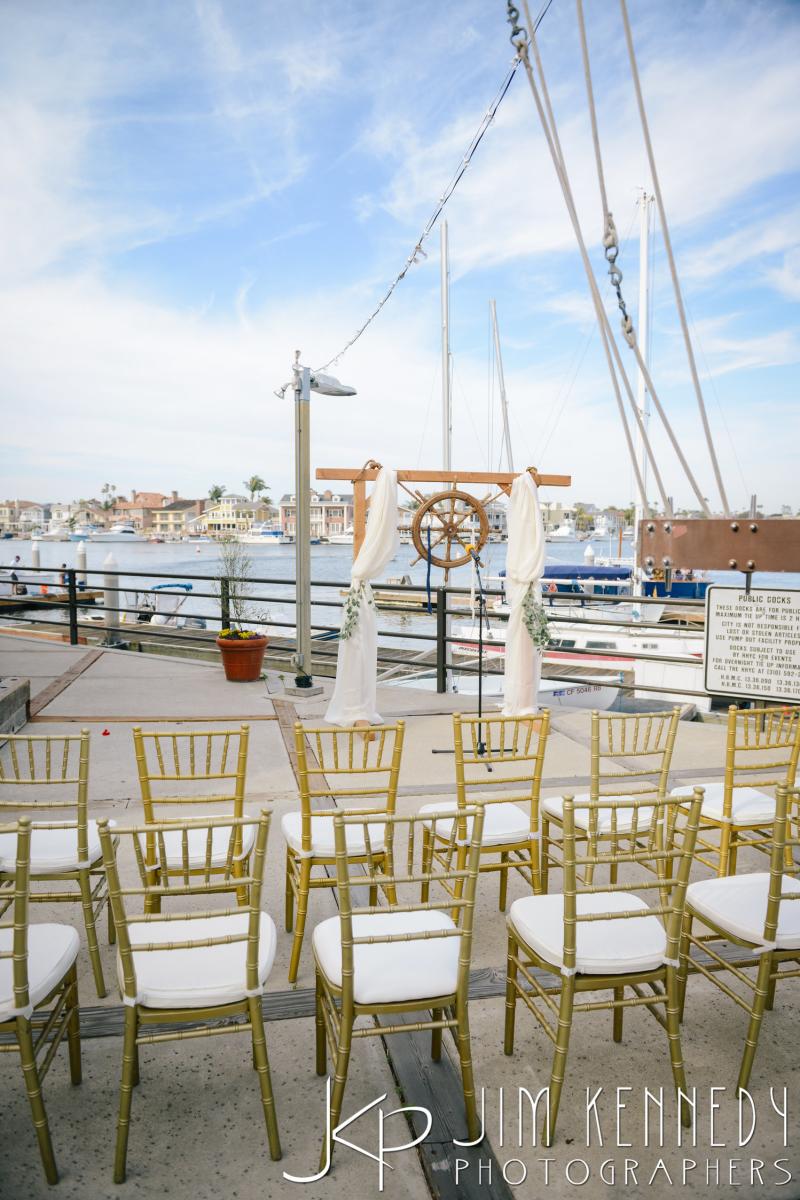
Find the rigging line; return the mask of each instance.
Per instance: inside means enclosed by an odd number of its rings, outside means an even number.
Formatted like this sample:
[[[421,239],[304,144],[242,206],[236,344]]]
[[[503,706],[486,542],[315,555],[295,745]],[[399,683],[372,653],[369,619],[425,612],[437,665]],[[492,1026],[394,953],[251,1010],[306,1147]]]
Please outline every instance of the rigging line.
[[[647,152],[651,175],[674,292],[702,424],[724,513],[729,517],[730,509],[719,466],[704,401],[688,326],[679,279],[674,257],[644,104],[638,68],[627,9],[626,0],[620,0],[620,4],[626,41],[643,135]]]
[[[644,512],[650,516],[650,510],[623,403],[612,353],[626,388],[630,405],[642,424],[619,352],[610,330],[609,321],[602,302],[581,229],[564,165],[557,130],[551,126],[537,87],[528,52],[528,35],[515,23],[519,13],[509,0],[509,19],[513,24],[511,41],[522,60],[556,174],[573,228],[593,301],[617,405]],[[665,512],[671,515],[671,510],[652,451],[649,451]],[[534,32],[531,37],[543,86],[543,92],[548,101],[548,112],[553,118]],[[527,0],[523,0],[528,26],[532,28]],[[648,446],[646,431],[643,430],[644,445]]]
[[[353,346],[379,314],[409,270],[411,266],[419,261],[419,256],[426,257],[423,245],[434,227],[445,206],[458,185],[479,146],[511,84],[520,61],[516,58],[508,72],[499,91],[490,105],[449,183],[440,197],[435,207],[414,247],[381,299],[362,325],[339,352],[316,370],[324,370],[336,362]]]
[[[618,236],[611,214],[606,212],[603,242],[611,279],[617,295],[618,305],[623,315],[622,330],[626,342],[633,351],[639,370],[681,466],[698,501],[706,516],[711,516],[707,501],[702,493],[675,434],[653,384],[652,378],[639,348],[633,322],[628,313],[621,290],[622,273],[616,265],[618,254]],[[616,342],[612,339],[618,368],[623,374],[630,401],[654,474],[658,478],[658,469],[652,452],[643,418],[635,402],[616,347]],[[536,39],[531,40],[542,81],[543,93],[547,99],[546,85]],[[590,73],[585,72],[588,106],[594,110],[594,93]],[[583,40],[586,36],[581,0],[576,0],[579,29]],[[603,167],[598,138],[595,144],[598,178],[602,176]],[[662,500],[665,504],[665,511],[671,516],[671,510],[667,505],[662,490]]]

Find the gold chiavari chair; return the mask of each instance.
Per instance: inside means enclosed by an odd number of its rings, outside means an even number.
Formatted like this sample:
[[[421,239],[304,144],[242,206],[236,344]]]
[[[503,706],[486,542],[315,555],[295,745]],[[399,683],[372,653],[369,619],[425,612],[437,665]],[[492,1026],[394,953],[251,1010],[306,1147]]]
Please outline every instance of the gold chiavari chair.
[[[283,815],[281,826],[286,843],[285,922],[286,932],[294,931],[288,979],[296,982],[305,928],[310,890],[335,887],[335,880],[327,870],[335,864],[334,825],[330,810],[334,805],[347,806],[350,801],[371,801],[369,808],[358,806],[360,812],[372,814],[375,820],[368,825],[369,841],[365,840],[357,823],[348,830],[350,862],[355,864],[373,861],[392,874],[392,825],[384,826],[384,817],[394,814],[405,728],[401,719],[396,724],[371,727],[367,734],[362,726],[339,728],[306,727],[300,722],[295,723],[295,741],[301,809]]]
[[[669,772],[680,713],[679,707],[667,712],[627,714],[591,711],[590,769],[590,791],[575,797],[574,817],[577,828],[576,836],[588,842],[590,859],[601,841],[630,840],[632,822],[636,814],[640,827],[645,816],[622,804],[585,804],[586,801],[619,800],[650,797],[655,802],[667,793]],[[563,805],[560,797],[548,797],[541,802],[542,818],[542,891],[548,891],[549,868],[563,866],[562,840],[550,834],[553,825],[563,833]],[[586,883],[593,882],[594,862],[587,863]],[[616,882],[616,865],[610,857],[611,883]]]
[[[539,841],[539,801],[545,752],[550,724],[550,712],[544,709],[535,716],[463,716],[457,713],[453,716],[457,800],[422,805],[420,814],[438,814],[454,816],[455,820],[433,820],[430,815],[422,828],[422,868],[426,871],[435,855],[443,862],[454,834],[463,860],[470,832],[462,814],[469,801],[479,797],[484,808],[484,819],[480,871],[500,873],[499,908],[505,912],[509,872],[516,869],[536,893],[541,892]],[[487,861],[488,855],[499,856],[497,861]],[[423,886],[423,900],[428,895]]]
[[[440,1059],[443,1029],[451,1030],[459,1056],[469,1138],[477,1138],[478,1128],[468,1014],[468,994],[475,898],[483,824],[483,805],[475,803],[464,810],[472,832],[466,866],[458,867],[453,842],[449,865],[437,862],[422,874],[386,874],[373,857],[366,861],[367,876],[354,873],[350,850],[352,831],[360,828],[360,838],[369,838],[369,825],[361,815],[338,813],[333,817],[339,914],[315,926],[312,939],[316,971],[316,1074],[326,1075],[326,1046],[330,1048],[335,1068],[327,1129],[321,1156],[323,1170],[332,1152],[331,1131],[339,1124],[353,1039],[430,1029],[432,1059]],[[386,826],[408,825],[410,848],[413,844],[413,829],[425,819],[419,815],[385,817]],[[413,900],[422,882],[441,890],[432,901]],[[373,901],[377,887],[398,899],[381,908]],[[391,1023],[391,1017],[410,1012],[419,1013],[419,1021]],[[362,906],[354,890],[370,887],[369,903]],[[353,1029],[360,1016],[373,1016],[373,1023]],[[453,898],[455,882],[461,881],[461,896]]]
[[[764,1011],[772,1008],[776,984],[779,979],[800,977],[800,795],[800,791],[790,790],[781,784],[776,789],[775,811],[768,846],[763,841],[761,848],[770,852],[770,871],[709,878],[688,885],[681,945],[680,992],[683,1011],[688,971],[700,973],[748,1014],[749,1021],[736,1089],[747,1088],[755,1057]],[[719,954],[721,940],[742,948],[742,956]],[[696,919],[710,932],[695,936],[692,928]],[[719,977],[724,973],[730,980],[731,987]],[[755,970],[755,979],[751,978],[748,969]],[[692,954],[692,947],[701,952],[699,956]]]
[[[780,783],[789,788],[794,786],[800,752],[800,708],[783,705],[742,710],[731,704],[728,712],[724,780],[704,783],[705,796],[695,857],[719,876],[735,874],[739,845],[770,852],[775,808],[775,789]],[[692,789],[674,788],[672,795],[687,795]],[[707,834],[716,832],[717,842],[710,841]]]
[[[554,1045],[544,1132],[546,1146],[552,1143],[563,1085],[573,1017],[576,1012],[612,1010],[614,1042],[621,1042],[624,1008],[644,1005],[667,1032],[673,1077],[684,1122],[690,1117],[679,1096],[687,1090],[680,1042],[678,956],[684,905],[703,792],[697,788],[690,809],[667,797],[588,800],[562,799],[564,894],[535,895],[514,901],[508,916],[508,950],[504,1052],[513,1054],[517,1001],[523,1001]],[[619,840],[586,842],[587,821],[600,818],[609,805],[618,810],[627,808],[630,832],[626,849]],[[579,866],[588,878],[591,867],[633,868],[632,880],[604,885],[579,884]],[[680,846],[665,842],[662,830],[672,826],[673,812],[685,820]],[[614,999],[576,1003],[576,993],[611,990]],[[577,821],[578,808],[589,810]]]
[[[182,820],[185,806],[199,806],[201,812],[191,819],[204,826],[208,817],[225,814],[237,819],[243,817],[250,726],[242,725],[239,729],[168,732],[143,732],[139,726],[133,729],[134,746],[147,831],[144,835],[150,861],[155,847],[155,830],[158,825],[175,821],[180,811]],[[245,874],[255,837],[255,826],[232,825],[235,832],[234,874]],[[162,858],[160,870],[183,874],[182,843],[180,834],[172,833],[163,840],[166,853]],[[223,823],[214,823],[211,866],[217,871],[225,870],[230,832]],[[207,854],[203,829],[189,833],[189,870],[204,873]],[[239,897],[243,905],[247,903],[246,889],[242,888]],[[158,905],[158,893],[149,896],[149,903]]]
[[[11,910],[12,920],[0,920],[0,1034],[9,1036],[0,1042],[0,1052],[18,1052],[46,1179],[52,1185],[59,1180],[42,1093],[42,1083],[66,1032],[68,1041],[70,1076],[73,1084],[81,1083],[81,1055],[76,962],[79,949],[78,933],[70,926],[59,924],[29,924],[31,825],[29,819],[23,818],[13,826],[0,826],[0,837],[14,839],[15,875],[0,885],[0,916]],[[51,1011],[37,1011],[52,1001]]]
[[[12,812],[35,814],[31,837],[30,880],[44,886],[31,889],[30,900],[37,903],[81,903],[94,982],[99,998],[106,995],[96,924],[103,908],[107,906],[109,941],[114,942],[114,931],[97,825],[88,815],[88,795],[90,739],[89,730],[82,730],[80,735],[33,736],[20,734],[4,736],[4,744],[0,752],[0,816],[11,816]],[[1,835],[0,840],[0,879],[13,877],[15,842],[13,835]],[[78,889],[45,890],[44,884],[74,883]],[[50,813],[50,823],[40,822],[38,816]],[[60,823],[55,820],[56,812],[70,818]]]
[[[121,1085],[113,1181],[125,1180],[132,1093],[139,1080],[139,1047],[188,1038],[250,1032],[252,1040],[252,1060],[258,1077],[271,1157],[278,1160],[281,1152],[262,1015],[261,997],[274,960],[277,940],[274,922],[260,907],[270,816],[264,811],[259,818],[212,818],[164,823],[154,831],[144,826],[115,829],[121,843],[130,841],[138,870],[139,883],[125,887],[120,880],[118,851],[107,822],[100,821],[100,835],[118,935],[118,968],[125,1018]],[[236,895],[237,903],[224,908],[161,912],[161,900],[172,897],[184,901],[225,893]],[[249,874],[237,870],[237,850],[247,834],[254,847]],[[157,873],[143,850],[146,832],[153,834]],[[141,1031],[153,1025],[188,1024],[193,1028],[149,1033]],[[205,847],[205,862],[197,866],[197,831]],[[220,838],[227,839],[223,866],[217,860]],[[178,873],[173,868],[176,841],[182,866]],[[135,900],[143,900],[143,913],[132,912]],[[243,888],[248,896],[246,908],[237,902]]]

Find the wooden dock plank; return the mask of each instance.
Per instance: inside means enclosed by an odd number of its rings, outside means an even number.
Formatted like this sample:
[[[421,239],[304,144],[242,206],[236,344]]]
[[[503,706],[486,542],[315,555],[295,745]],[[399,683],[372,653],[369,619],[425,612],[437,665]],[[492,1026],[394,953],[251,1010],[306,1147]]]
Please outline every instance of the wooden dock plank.
[[[103,655],[103,651],[99,649],[93,649],[86,653],[70,668],[39,693],[30,701],[29,714],[31,718],[35,717],[62,693]]]

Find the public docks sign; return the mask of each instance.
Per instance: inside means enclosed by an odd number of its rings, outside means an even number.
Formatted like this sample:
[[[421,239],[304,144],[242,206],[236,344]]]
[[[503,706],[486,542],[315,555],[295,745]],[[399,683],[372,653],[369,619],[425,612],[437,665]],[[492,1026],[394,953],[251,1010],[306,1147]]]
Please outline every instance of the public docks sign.
[[[800,590],[760,589],[713,585],[706,592],[705,688],[710,694],[797,703],[800,699]]]

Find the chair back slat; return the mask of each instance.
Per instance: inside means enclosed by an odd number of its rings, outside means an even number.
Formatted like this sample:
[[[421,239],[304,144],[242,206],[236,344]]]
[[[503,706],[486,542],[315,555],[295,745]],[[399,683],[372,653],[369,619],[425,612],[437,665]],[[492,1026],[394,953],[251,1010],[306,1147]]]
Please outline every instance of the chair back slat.
[[[352,1010],[354,991],[354,946],[365,944],[387,944],[459,937],[458,988],[466,987],[471,955],[475,899],[484,821],[484,807],[481,802],[467,806],[464,815],[466,820],[471,820],[471,832],[465,868],[444,867],[436,860],[426,872],[401,874],[378,869],[371,860],[366,866],[364,875],[352,876],[347,847],[347,828],[355,826],[365,830],[367,824],[359,813],[336,812],[333,818],[340,917],[342,956],[342,1007]],[[432,911],[452,914],[455,928],[441,930],[424,930],[353,937],[353,918],[378,913],[410,913]],[[352,904],[352,888],[366,886],[380,887],[385,893],[397,895],[397,900],[386,906]],[[385,817],[388,831],[390,827],[395,838],[398,827],[408,827],[409,846],[414,844],[414,828],[428,820],[424,814]],[[419,885],[441,886],[441,898],[419,900]],[[454,895],[454,883],[459,883],[458,895]],[[400,899],[406,890],[412,899]]]
[[[330,812],[316,802],[325,799],[347,809],[355,807],[359,813],[370,814],[381,820],[395,811],[406,723],[400,720],[394,724],[368,727],[309,727],[298,721],[294,726],[298,784],[301,803],[301,832],[303,853],[310,853],[312,845],[312,826],[315,819],[330,817]],[[366,830],[367,846],[371,834]],[[368,808],[363,804],[367,800],[371,801]],[[350,801],[362,803],[350,806]]]
[[[243,811],[250,727],[243,723],[238,730],[143,731],[139,726],[133,729],[134,748],[145,816],[147,823],[174,818],[174,808],[190,805],[214,806],[239,817]]]
[[[483,804],[507,803],[530,804],[531,828],[538,827],[538,806],[546,747],[550,728],[550,710],[543,709],[534,716],[485,716],[453,714],[457,798],[460,808],[479,797]]]
[[[740,709],[732,704],[728,710],[725,774],[725,800],[729,807],[733,790],[741,787],[774,788],[781,783],[791,789],[795,783],[800,752],[800,707],[782,705]]]
[[[88,800],[89,755],[90,733],[85,729],[78,735],[33,736],[25,734],[5,734],[0,752],[0,812],[12,810],[71,810],[76,817],[85,812]]]
[[[702,788],[696,788],[688,806],[685,796],[626,797],[619,799],[600,798],[577,802],[571,793],[563,797],[564,938],[563,947],[565,968],[575,968],[578,924],[582,922],[635,920],[657,915],[666,928],[668,958],[677,960],[682,918],[704,793]],[[582,895],[645,893],[647,908],[621,911],[578,912],[578,897]],[[586,841],[582,825],[596,828],[600,816],[612,815],[612,830],[617,810],[625,814],[626,822],[624,837]],[[600,866],[642,868],[620,882],[599,884],[585,883],[586,869]],[[575,813],[582,810],[589,816],[576,823]],[[618,731],[617,740],[621,746],[623,736]]]
[[[161,822],[154,831],[152,826],[111,827],[106,819],[99,821],[98,825],[113,914],[117,933],[126,1003],[135,1003],[138,996],[134,954],[203,948],[234,943],[246,943],[247,989],[257,988],[261,901],[270,814],[263,810],[259,818],[201,818],[184,821]],[[247,932],[215,935],[205,931],[200,935],[173,941],[131,941],[131,927],[180,920],[199,922],[247,913]],[[161,912],[152,910],[152,901],[167,898],[240,894],[246,891],[247,903],[207,910]],[[256,827],[255,845],[249,875],[234,874],[236,846],[241,843],[243,827]],[[213,834],[217,829],[229,830],[228,853],[222,879],[217,865],[211,880],[211,861]],[[205,862],[201,868],[189,867],[189,838],[193,832],[206,829]],[[140,885],[121,884],[119,861],[126,852],[128,842],[132,843]],[[175,876],[174,857],[171,871],[167,868],[167,837],[178,833],[181,847],[181,867]],[[143,900],[143,911],[133,911],[135,900]],[[170,882],[171,875],[180,879],[179,883]]]
[[[606,796],[640,796],[665,794],[681,709],[675,707],[669,711],[629,714],[592,711],[590,747],[590,795],[593,800]]]

